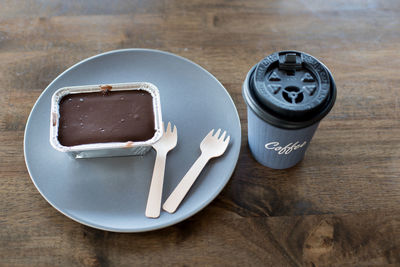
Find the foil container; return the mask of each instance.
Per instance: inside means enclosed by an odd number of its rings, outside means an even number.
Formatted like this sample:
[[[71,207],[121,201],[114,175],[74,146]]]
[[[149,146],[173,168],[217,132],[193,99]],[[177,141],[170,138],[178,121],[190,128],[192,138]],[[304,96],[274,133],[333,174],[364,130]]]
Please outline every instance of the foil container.
[[[50,131],[50,143],[52,147],[61,152],[65,152],[70,156],[74,158],[88,158],[103,157],[126,156],[138,156],[143,155],[151,149],[152,145],[158,141],[162,135],[162,119],[160,101],[160,97],[158,89],[155,85],[147,82],[135,82],[133,83],[125,83],[101,85],[88,85],[82,86],[66,87],[59,89],[53,94],[51,102]],[[155,129],[155,135],[150,139],[145,141],[111,142],[103,143],[85,144],[73,146],[65,146],[61,145],[58,139],[59,119],[60,118],[59,105],[60,100],[65,96],[71,94],[98,92],[101,92],[105,90],[119,91],[138,90],[143,90],[149,92],[153,99],[153,109]]]

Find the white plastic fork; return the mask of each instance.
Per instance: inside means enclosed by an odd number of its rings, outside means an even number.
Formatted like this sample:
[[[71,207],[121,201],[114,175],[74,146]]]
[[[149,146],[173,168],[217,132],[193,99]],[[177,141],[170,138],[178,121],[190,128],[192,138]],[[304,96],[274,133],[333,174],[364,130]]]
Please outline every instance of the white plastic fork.
[[[169,122],[166,130],[163,134],[160,140],[153,145],[153,147],[157,153],[153,173],[149,192],[146,209],[145,213],[146,217],[154,218],[158,218],[160,214],[161,204],[162,192],[164,177],[166,159],[167,153],[175,147],[177,143],[177,129],[175,125],[171,131],[171,123]],[[164,132],[164,123],[162,128]]]
[[[221,130],[222,129],[218,129],[214,136],[213,134],[214,130],[213,128],[203,140],[200,145],[201,153],[200,157],[198,158],[168,198],[163,205],[164,210],[170,213],[174,213],[186,195],[209,160],[212,158],[221,156],[225,151],[228,145],[230,140],[230,135],[224,140],[226,135],[226,131],[219,137]]]

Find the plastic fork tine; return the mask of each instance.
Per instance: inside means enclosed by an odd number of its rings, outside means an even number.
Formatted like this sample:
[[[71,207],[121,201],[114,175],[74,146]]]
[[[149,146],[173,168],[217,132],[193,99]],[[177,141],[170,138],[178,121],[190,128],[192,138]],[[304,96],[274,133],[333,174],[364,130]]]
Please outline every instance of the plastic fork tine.
[[[214,136],[214,137],[218,138],[219,135],[221,131],[221,129],[218,129]]]
[[[167,127],[166,132],[169,133],[171,132],[171,124],[169,121]]]
[[[228,144],[230,140],[230,136],[229,136],[225,139],[224,144]]]
[[[201,145],[205,143],[209,138],[213,138],[212,137],[214,130],[213,128],[204,138],[201,142]]]
[[[207,135],[204,139],[205,139],[212,136],[214,131],[214,129],[212,129]]]
[[[226,131],[224,131],[221,136],[222,137],[218,138],[218,140],[223,141],[225,137],[226,133]]]
[[[175,133],[177,129],[175,124],[173,128],[173,133]]]

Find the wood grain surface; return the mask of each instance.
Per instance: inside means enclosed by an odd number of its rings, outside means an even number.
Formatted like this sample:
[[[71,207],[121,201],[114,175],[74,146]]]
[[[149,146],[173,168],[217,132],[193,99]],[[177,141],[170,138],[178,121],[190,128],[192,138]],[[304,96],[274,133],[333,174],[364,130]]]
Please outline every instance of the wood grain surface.
[[[26,0],[22,1],[2,0],[0,4],[0,260],[0,266],[147,266],[323,266],[400,265],[400,2],[396,0],[320,1],[211,0],[177,1],[156,0],[136,1],[125,0],[103,1]],[[132,47],[160,49],[181,55],[203,66],[220,80],[232,96],[241,117],[243,139],[239,161],[231,180],[218,198],[202,211],[184,222],[158,231],[136,234],[122,234],[100,231],[78,224],[59,213],[46,202],[33,185],[25,166],[23,152],[24,127],[31,109],[40,94],[52,80],[64,70],[82,59],[109,50]],[[332,71],[338,86],[337,101],[332,111],[321,123],[303,161],[294,168],[279,171],[266,168],[256,163],[247,146],[246,106],[241,96],[241,85],[248,70],[259,60],[273,52],[286,49],[293,49],[307,52],[322,60]]]

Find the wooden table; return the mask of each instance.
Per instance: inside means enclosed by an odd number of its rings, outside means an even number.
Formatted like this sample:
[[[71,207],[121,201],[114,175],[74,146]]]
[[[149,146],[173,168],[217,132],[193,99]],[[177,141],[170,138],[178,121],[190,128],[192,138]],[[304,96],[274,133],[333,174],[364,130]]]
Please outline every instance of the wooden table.
[[[164,265],[169,266],[239,265],[246,266],[333,266],[400,264],[400,1],[268,1],[262,0],[240,1],[207,0],[181,1],[152,0],[144,1],[119,0],[115,1],[37,1],[5,1],[1,2],[0,13],[0,176],[0,265],[70,266],[75,265],[100,266]],[[227,186],[213,203],[193,217],[172,227],[152,232],[136,234],[123,234],[100,231],[79,224],[62,215],[49,205],[37,191],[30,179],[24,163],[23,148],[24,127],[30,111],[38,96],[54,78],[71,65],[87,57],[109,50],[133,47],[144,47],[169,51],[190,59],[207,69],[221,81],[232,96],[241,117],[243,139],[240,157],[235,171]],[[337,101],[332,111],[322,122],[303,161],[295,167],[287,170],[271,170],[260,165],[252,158],[247,145],[246,107],[241,95],[241,84],[251,66],[270,53],[286,49],[293,49],[307,52],[322,60],[332,71],[338,86]]]

